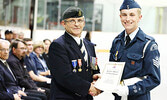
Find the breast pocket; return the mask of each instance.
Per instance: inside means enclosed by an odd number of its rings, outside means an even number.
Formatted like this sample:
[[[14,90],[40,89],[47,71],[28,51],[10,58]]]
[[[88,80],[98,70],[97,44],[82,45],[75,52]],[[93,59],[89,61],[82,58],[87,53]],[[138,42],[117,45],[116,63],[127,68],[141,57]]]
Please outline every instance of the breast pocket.
[[[140,70],[142,67],[142,62],[143,60],[142,55],[134,53],[128,53],[127,56],[128,59],[127,64],[128,68],[132,69],[132,70],[136,69],[134,70]]]

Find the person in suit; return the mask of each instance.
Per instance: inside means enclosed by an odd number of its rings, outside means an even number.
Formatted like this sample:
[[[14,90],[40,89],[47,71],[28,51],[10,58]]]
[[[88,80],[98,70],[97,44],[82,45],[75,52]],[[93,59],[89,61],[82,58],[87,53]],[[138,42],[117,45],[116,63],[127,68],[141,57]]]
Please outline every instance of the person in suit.
[[[13,72],[6,61],[8,59],[9,55],[9,45],[10,45],[9,41],[0,39],[0,100],[19,100],[23,99],[26,100],[42,100],[38,97],[37,97],[38,95],[33,94],[29,92],[24,92],[20,86],[18,85],[18,81],[17,81],[15,76]]]
[[[94,87],[93,83],[92,83],[94,74],[99,73],[99,69],[96,62],[97,62],[96,57],[94,46],[93,44],[85,39],[81,39],[81,34],[85,25],[85,20],[83,12],[79,7],[68,7],[64,12],[62,18],[63,19],[62,24],[63,25],[65,29],[65,33],[60,37],[52,42],[49,49],[49,61],[52,79],[51,84],[51,96],[50,100],[93,100],[93,96],[94,96],[98,95],[101,91]]]
[[[160,54],[158,48],[158,44],[156,43],[154,38],[144,33],[138,25],[138,24],[142,17],[141,12],[141,8],[137,2],[133,0],[124,0],[124,1],[120,8],[120,19],[122,24],[125,29],[125,30],[118,35],[113,41],[112,46],[110,52],[110,61],[121,62],[125,62],[124,71],[123,70],[122,80],[121,78],[123,84],[120,86],[116,87],[113,91],[113,92],[115,96],[115,100],[150,100],[150,91],[156,87],[160,84],[160,62],[159,64]]]
[[[20,87],[25,89],[25,91],[29,91],[36,95],[37,95],[44,100],[46,100],[45,90],[44,90],[39,87],[37,87],[36,83],[31,79],[27,71],[26,67],[24,63],[24,58],[26,54],[27,49],[26,48],[26,43],[22,40],[18,40],[18,39],[14,41],[11,44],[11,50],[8,60],[7,58],[7,63],[8,63],[16,78],[17,81],[18,79],[18,84]]]

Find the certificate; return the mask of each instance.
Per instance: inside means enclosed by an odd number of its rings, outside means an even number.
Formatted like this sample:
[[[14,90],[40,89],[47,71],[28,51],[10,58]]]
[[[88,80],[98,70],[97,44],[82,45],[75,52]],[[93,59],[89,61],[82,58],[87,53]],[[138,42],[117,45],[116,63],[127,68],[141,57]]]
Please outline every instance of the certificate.
[[[106,91],[112,92],[112,91],[114,88],[115,87],[120,84],[121,79],[125,63],[126,62],[110,62],[106,63],[102,73],[101,76],[101,78],[96,81],[95,86],[97,88],[101,90]]]

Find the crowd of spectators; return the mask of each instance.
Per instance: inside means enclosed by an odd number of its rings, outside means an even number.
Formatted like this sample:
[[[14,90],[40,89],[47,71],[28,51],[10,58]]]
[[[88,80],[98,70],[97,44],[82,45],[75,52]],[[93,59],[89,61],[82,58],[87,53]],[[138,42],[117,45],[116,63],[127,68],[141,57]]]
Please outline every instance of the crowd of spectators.
[[[46,39],[42,41],[34,41],[33,42],[31,38],[24,38],[24,33],[18,33],[14,31],[5,30],[3,39],[0,34],[0,85],[0,100],[2,99],[13,100],[22,100],[20,99],[28,100],[32,99],[33,100],[49,100],[50,92],[51,76],[49,68],[48,57],[48,50],[51,43],[50,39]],[[7,76],[11,78],[7,79],[6,80],[6,76],[3,74],[7,72]],[[6,66],[4,62],[6,62],[8,66]],[[3,56],[4,55],[6,56],[5,60]],[[18,88],[14,91],[12,91],[16,88]],[[7,67],[8,69],[5,68]]]

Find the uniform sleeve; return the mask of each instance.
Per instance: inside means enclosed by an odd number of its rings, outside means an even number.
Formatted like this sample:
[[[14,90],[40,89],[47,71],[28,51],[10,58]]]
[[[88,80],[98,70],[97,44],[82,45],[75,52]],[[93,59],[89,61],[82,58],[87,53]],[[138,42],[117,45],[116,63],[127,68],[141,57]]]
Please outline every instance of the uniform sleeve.
[[[152,41],[148,46],[144,55],[143,62],[143,66],[141,72],[141,76],[145,76],[145,78],[141,81],[140,81],[133,85],[128,86],[129,88],[129,95],[140,95],[145,94],[145,93],[150,91],[154,88],[160,84],[160,59],[159,61],[160,57],[160,54],[158,50],[158,46],[156,42]]]
[[[55,82],[64,88],[72,92],[72,93],[76,93],[82,96],[86,96],[88,93],[90,85],[90,82],[89,82],[85,80],[84,80],[77,75],[77,74],[72,72],[71,64],[70,59],[68,56],[68,53],[64,46],[61,45],[55,42],[53,42],[50,47],[49,50],[49,63],[51,66],[50,68],[52,77],[55,79],[52,79],[57,81]]]

